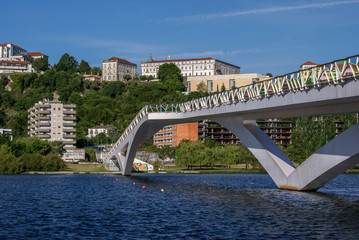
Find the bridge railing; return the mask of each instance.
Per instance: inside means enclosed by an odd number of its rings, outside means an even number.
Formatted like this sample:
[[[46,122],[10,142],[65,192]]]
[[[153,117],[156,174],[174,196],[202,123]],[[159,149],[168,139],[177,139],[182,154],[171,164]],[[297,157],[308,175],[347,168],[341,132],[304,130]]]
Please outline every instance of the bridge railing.
[[[312,88],[318,88],[324,85],[338,84],[352,78],[356,80],[359,78],[359,55],[355,55],[347,58],[338,60],[306,69],[302,69],[298,71],[275,77],[273,77],[248,85],[244,86],[228,91],[219,93],[182,103],[174,104],[148,105],[143,107],[105,157],[107,160],[112,157],[115,150],[119,147],[122,142],[145,116],[149,113],[173,113],[193,111],[206,108],[223,105],[254,100],[275,95],[282,95],[290,92],[303,91]]]

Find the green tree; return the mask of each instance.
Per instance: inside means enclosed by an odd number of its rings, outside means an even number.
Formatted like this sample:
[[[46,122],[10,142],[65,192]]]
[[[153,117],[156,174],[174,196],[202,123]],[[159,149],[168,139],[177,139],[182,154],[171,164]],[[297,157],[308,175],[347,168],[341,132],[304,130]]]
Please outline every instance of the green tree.
[[[89,74],[91,72],[91,68],[87,61],[82,60],[78,68],[78,72],[82,73],[82,74],[86,73]]]
[[[181,72],[181,70],[173,63],[165,63],[159,67],[158,73],[158,77],[163,84],[164,82],[164,85],[163,85],[168,92],[179,91],[183,91],[186,89],[183,83],[183,78]]]
[[[49,64],[47,59],[45,58],[38,58],[34,60],[32,65],[35,70],[35,71],[39,73],[39,72],[48,70],[49,68]]]
[[[74,56],[70,56],[68,53],[64,53],[66,54],[63,54],[59,61],[54,67],[56,70],[57,71],[69,71],[76,72],[76,71],[78,67],[78,63]]]
[[[129,74],[124,74],[123,76],[123,80],[126,81],[130,81],[132,78],[133,77]]]
[[[206,85],[204,82],[205,81],[201,81],[197,86],[197,91],[201,93],[203,93],[207,92]]]
[[[221,92],[225,92],[226,90],[224,83],[222,83],[221,88]]]

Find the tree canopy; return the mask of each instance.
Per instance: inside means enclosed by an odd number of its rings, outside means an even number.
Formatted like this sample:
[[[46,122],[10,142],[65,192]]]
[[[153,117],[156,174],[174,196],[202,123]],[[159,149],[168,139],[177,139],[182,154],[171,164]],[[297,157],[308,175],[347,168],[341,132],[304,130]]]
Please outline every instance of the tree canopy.
[[[85,73],[90,74],[91,70],[91,68],[87,61],[82,60],[78,68],[78,72],[79,72],[83,74]]]
[[[71,56],[67,53],[63,54],[58,63],[54,66],[57,72],[58,71],[69,71],[76,72],[76,71],[78,67],[78,63],[75,57]]]

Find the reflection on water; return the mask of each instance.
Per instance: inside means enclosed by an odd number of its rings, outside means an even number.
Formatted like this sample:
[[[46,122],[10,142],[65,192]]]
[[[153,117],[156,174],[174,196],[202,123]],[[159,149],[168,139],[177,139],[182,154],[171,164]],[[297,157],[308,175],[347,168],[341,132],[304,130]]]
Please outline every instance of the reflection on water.
[[[157,238],[176,239],[181,238],[260,239],[277,238],[286,239],[331,238],[354,239],[359,232],[359,175],[353,174],[341,175],[316,192],[298,192],[277,189],[268,175],[262,174],[214,174],[210,175],[200,174],[193,175],[177,174],[136,174],[130,177],[106,174],[98,175],[0,176],[0,227],[0,238],[40,238],[45,239],[62,238],[95,238],[100,239],[113,238],[120,239]]]

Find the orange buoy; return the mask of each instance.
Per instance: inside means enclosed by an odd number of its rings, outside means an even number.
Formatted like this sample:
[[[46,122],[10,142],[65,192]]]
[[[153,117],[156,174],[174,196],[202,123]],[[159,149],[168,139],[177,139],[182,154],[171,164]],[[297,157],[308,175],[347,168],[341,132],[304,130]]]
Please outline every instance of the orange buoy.
[[[145,189],[147,187],[143,186],[142,185],[142,189]]]
[[[161,189],[161,192],[164,192],[164,189]]]

